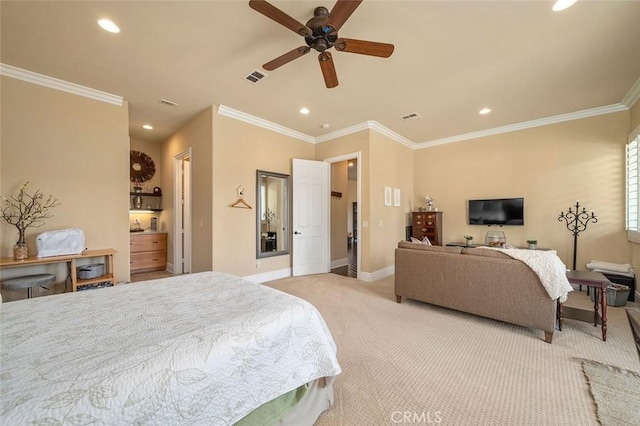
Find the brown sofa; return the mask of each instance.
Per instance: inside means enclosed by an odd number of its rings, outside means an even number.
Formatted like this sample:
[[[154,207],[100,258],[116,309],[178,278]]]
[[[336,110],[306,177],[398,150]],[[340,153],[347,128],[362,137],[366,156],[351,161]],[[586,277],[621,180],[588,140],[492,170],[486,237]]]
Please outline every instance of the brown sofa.
[[[432,246],[401,241],[395,251],[395,291],[397,303],[401,303],[403,297],[526,327],[539,329],[545,331],[545,341],[551,344],[556,322],[556,302],[550,298],[536,274],[523,262],[516,260],[501,252],[479,248],[448,247]]]

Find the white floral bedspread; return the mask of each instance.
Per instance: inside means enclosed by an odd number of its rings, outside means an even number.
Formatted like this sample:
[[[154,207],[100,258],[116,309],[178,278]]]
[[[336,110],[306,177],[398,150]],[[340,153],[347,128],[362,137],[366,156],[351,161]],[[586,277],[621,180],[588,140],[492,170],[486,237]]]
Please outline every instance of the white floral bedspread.
[[[320,313],[306,301],[270,288],[221,273],[205,272],[102,289],[42,297],[3,304],[0,310],[1,327],[0,372],[0,423],[4,425],[119,425],[132,424],[177,425],[181,424],[230,425],[259,405],[314,379],[335,376],[341,372],[333,339]]]

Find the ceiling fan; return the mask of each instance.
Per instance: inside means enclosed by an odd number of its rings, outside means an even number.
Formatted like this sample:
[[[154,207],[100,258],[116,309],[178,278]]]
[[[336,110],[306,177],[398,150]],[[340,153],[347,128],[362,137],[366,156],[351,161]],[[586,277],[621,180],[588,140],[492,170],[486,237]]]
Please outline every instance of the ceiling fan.
[[[338,80],[331,53],[327,51],[333,47],[339,51],[387,58],[393,53],[394,45],[376,42],[338,37],[338,31],[363,0],[338,0],[330,12],[324,6],[315,8],[313,17],[305,25],[288,15],[265,0],[250,0],[249,4],[251,8],[291,30],[304,37],[306,45],[294,49],[282,55],[263,65],[264,69],[271,71],[294,60],[308,53],[313,49],[319,52],[318,58],[323,77],[327,88],[332,88],[338,86]]]

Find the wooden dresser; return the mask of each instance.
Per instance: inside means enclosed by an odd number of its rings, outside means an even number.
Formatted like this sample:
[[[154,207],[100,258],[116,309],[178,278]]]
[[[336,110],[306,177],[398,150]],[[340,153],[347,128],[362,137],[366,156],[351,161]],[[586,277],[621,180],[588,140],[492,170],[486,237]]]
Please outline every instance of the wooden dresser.
[[[412,212],[412,237],[422,240],[426,236],[428,237],[432,245],[443,245],[442,240],[442,212]]]
[[[167,254],[167,234],[159,232],[135,233],[130,234],[130,273],[143,272],[166,270]]]

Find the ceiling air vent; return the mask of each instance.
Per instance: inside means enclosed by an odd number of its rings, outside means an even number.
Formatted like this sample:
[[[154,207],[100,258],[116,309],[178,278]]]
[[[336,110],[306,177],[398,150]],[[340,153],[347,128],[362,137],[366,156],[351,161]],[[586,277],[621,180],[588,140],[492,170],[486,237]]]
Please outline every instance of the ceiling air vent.
[[[245,77],[245,81],[246,80],[254,84],[258,82],[267,76],[266,74],[260,71],[256,70],[255,70]]]
[[[401,117],[404,121],[420,119],[423,118],[420,114],[414,112],[403,116]]]
[[[179,104],[175,102],[170,101],[165,99],[160,99],[160,103],[174,108],[178,107]]]

